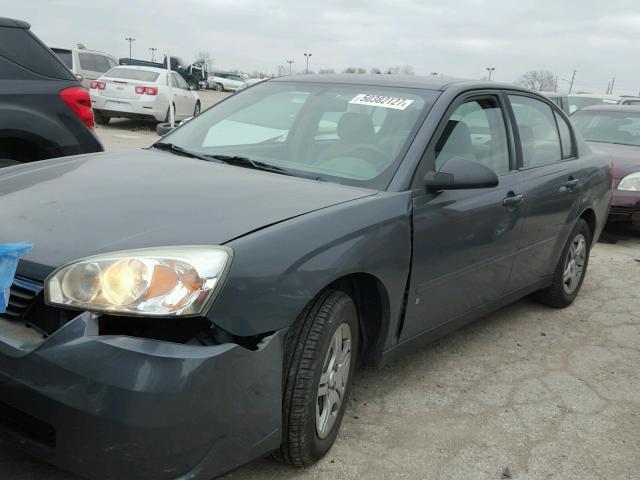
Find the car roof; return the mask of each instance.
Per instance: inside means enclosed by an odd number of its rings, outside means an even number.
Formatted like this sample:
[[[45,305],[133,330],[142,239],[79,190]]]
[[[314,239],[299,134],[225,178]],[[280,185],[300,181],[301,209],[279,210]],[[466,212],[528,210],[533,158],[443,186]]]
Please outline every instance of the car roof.
[[[4,17],[0,17],[0,27],[6,27],[19,28],[30,29],[31,25],[25,21],[14,19]]]
[[[53,51],[68,52],[76,51],[82,53],[98,54],[110,57],[115,59],[116,57],[108,53],[101,51],[84,48],[72,47],[73,48],[62,47],[58,47],[54,46],[49,48]]]
[[[594,111],[617,112],[640,113],[640,105],[594,105],[592,106],[585,107],[577,111]]]
[[[276,77],[269,81],[284,82],[290,81],[308,83],[327,83],[393,87],[421,89],[443,91],[453,86],[465,89],[501,89],[518,90],[530,93],[537,93],[527,89],[512,84],[489,81],[460,79],[451,77],[441,77],[394,74],[326,74],[328,75],[319,74],[315,75],[301,75]]]

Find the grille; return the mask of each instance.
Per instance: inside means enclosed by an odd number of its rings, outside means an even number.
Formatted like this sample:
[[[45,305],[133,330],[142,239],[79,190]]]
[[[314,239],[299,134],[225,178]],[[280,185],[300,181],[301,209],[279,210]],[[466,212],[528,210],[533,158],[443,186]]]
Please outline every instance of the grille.
[[[636,223],[640,223],[640,209],[635,208],[631,207],[611,206],[610,213],[611,215],[620,216],[628,218],[631,222]]]
[[[47,423],[23,412],[0,401],[0,426],[14,433],[50,448],[54,448],[56,443],[56,433],[54,427]]]
[[[38,295],[41,291],[43,287],[26,279],[16,278],[10,290],[10,294],[8,304],[5,313],[0,313],[0,318],[16,321],[24,320],[32,306],[33,306]]]

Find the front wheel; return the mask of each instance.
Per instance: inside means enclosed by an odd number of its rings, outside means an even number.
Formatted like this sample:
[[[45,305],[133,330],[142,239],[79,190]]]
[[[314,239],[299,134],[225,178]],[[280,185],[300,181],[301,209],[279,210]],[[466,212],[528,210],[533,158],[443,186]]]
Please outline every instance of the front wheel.
[[[214,90],[220,92],[224,91],[223,90],[223,85],[220,83],[215,83],[214,86]]]
[[[557,308],[563,308],[572,304],[579,292],[586,274],[591,244],[591,233],[588,225],[583,219],[579,219],[571,233],[558,262],[553,277],[553,285],[535,293],[535,299],[546,305]]]
[[[194,117],[200,114],[201,110],[201,105],[199,101],[197,101],[195,106],[193,115]]]
[[[277,458],[292,465],[300,467],[308,466],[323,457],[331,447],[336,439],[348,400],[354,373],[359,341],[359,332],[357,310],[351,297],[342,291],[328,289],[310,306],[288,333],[285,349],[284,393],[283,404],[283,439]]]

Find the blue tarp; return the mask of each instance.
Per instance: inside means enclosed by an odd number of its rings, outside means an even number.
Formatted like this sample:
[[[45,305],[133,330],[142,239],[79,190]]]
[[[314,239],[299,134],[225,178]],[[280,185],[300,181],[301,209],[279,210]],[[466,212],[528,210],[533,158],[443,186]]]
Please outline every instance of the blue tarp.
[[[32,246],[32,242],[20,242],[22,243],[0,244],[0,313],[4,313],[6,309],[9,300],[10,288],[13,283],[19,258],[31,250]]]

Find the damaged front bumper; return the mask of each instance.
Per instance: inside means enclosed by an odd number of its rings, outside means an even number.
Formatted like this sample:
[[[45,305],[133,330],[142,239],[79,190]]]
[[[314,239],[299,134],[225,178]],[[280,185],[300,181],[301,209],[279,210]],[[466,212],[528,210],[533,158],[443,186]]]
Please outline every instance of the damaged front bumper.
[[[22,337],[16,326],[0,325],[0,430],[5,438],[10,438],[41,459],[90,479],[103,480],[121,480],[210,479],[276,449],[280,445],[283,330],[264,339],[255,351],[231,343],[211,346],[192,346],[129,337],[97,335],[97,319],[89,313],[82,313],[46,339],[37,342],[24,330]]]

